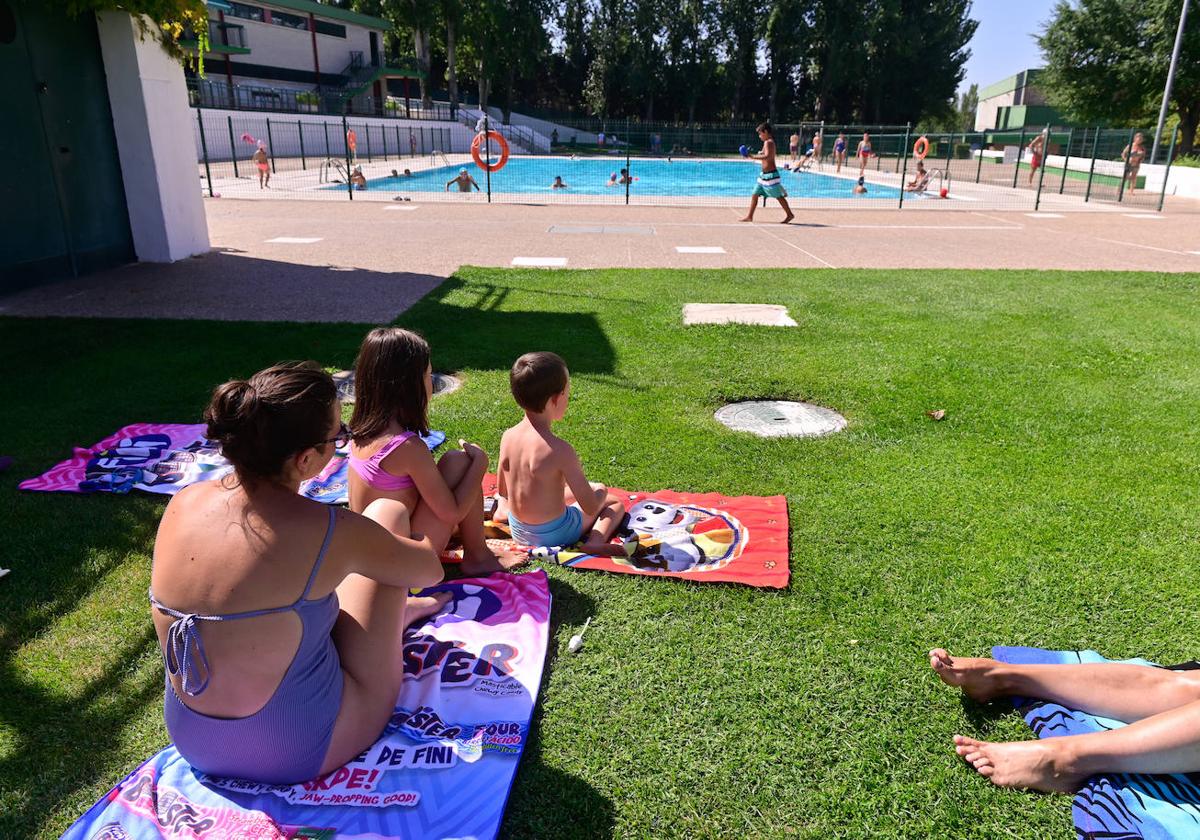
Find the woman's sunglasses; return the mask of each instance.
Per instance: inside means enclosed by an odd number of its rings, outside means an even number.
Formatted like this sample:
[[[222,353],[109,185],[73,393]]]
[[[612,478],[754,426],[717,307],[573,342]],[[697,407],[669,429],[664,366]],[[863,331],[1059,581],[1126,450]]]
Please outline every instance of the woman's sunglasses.
[[[318,446],[330,443],[334,443],[336,449],[343,449],[349,445],[352,436],[344,420],[339,426],[339,431],[336,437],[317,442],[314,446]]]

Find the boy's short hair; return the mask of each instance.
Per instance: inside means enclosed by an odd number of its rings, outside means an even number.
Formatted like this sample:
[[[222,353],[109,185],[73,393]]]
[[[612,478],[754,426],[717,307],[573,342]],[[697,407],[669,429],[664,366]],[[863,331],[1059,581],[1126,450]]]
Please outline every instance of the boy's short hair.
[[[757,126],[756,131],[760,131],[765,132],[770,135],[773,135],[773,130],[771,126],[768,122],[763,122]]]
[[[569,372],[564,360],[554,352],[539,351],[524,354],[514,362],[510,374],[510,387],[516,401],[524,410],[537,413],[544,410],[549,400],[566,389],[569,381]]]

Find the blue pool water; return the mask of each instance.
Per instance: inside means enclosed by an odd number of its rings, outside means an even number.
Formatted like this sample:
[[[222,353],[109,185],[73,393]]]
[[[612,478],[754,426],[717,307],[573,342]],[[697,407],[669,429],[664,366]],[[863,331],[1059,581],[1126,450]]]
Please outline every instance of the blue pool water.
[[[630,196],[661,196],[750,197],[760,166],[756,161],[719,161],[634,159],[629,167],[636,180],[630,186]],[[609,176],[625,165],[623,159],[514,158],[510,159],[504,168],[490,177],[492,193],[542,193],[568,196],[572,194],[624,196],[625,185],[606,187]],[[780,170],[789,197],[818,198],[897,199],[900,193],[895,188],[868,183],[868,195],[852,195],[857,169],[843,169],[848,178],[812,172],[794,173]],[[457,175],[460,166],[444,166],[414,173],[412,177],[372,179],[370,189],[406,193],[443,192],[446,182]],[[486,189],[486,174],[474,164],[466,167],[482,189]],[[551,190],[550,185],[558,174],[568,186],[568,190]],[[325,189],[346,189],[339,184]]]

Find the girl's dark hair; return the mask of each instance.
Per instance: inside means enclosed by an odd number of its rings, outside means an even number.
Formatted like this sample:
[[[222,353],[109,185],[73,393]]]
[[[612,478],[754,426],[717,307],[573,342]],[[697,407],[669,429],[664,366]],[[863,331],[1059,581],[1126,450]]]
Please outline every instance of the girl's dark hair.
[[[318,445],[329,436],[331,407],[337,399],[337,389],[332,377],[313,362],[290,362],[272,366],[255,374],[248,380],[233,380],[217,387],[204,414],[208,438],[219,443],[222,453],[234,466],[240,478],[273,479],[280,475],[288,458],[307,448]]]
[[[401,328],[381,327],[372,330],[364,339],[355,363],[355,403],[349,427],[355,443],[364,444],[381,435],[394,419],[402,428],[424,435],[429,434],[428,413],[428,396],[425,385],[425,373],[430,363],[430,349],[428,343],[418,334]]]

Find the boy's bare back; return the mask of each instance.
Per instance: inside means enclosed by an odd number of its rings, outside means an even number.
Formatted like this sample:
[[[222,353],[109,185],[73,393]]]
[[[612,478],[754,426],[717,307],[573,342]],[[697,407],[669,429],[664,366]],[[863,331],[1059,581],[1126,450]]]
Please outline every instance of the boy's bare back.
[[[769,173],[776,170],[776,145],[773,137],[768,137],[763,143],[761,155],[761,165],[763,173]]]
[[[511,511],[520,521],[533,524],[548,522],[562,515],[565,505],[567,482],[563,471],[573,463],[578,464],[578,459],[571,445],[549,432],[537,429],[527,418],[504,432],[501,442],[498,469],[498,488],[501,495],[507,498]]]

